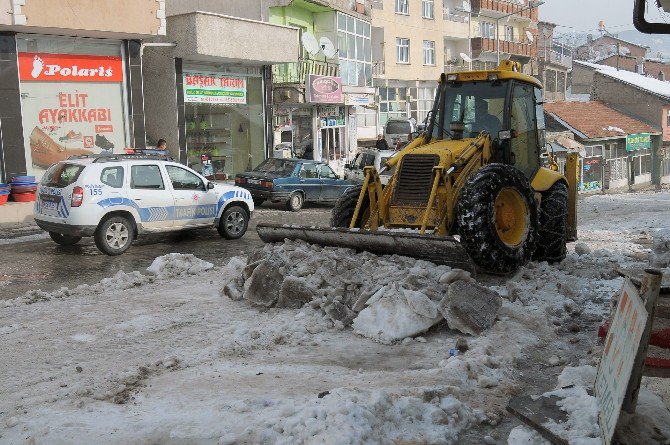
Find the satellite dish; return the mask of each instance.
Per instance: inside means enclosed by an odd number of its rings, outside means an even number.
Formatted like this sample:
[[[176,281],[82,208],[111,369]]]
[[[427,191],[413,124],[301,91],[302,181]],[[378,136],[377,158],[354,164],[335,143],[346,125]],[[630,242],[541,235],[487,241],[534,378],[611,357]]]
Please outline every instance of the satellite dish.
[[[532,43],[534,42],[534,38],[533,34],[529,31],[526,31],[526,35],[529,42]]]
[[[464,53],[459,53],[460,57],[467,63],[471,63],[472,61],[471,57]]]
[[[304,33],[301,38],[302,45],[309,54],[313,56],[319,53],[321,49],[318,42],[315,37],[315,36],[309,33]]]
[[[335,57],[337,53],[337,51],[332,41],[326,37],[321,37],[319,41],[320,47],[323,53],[327,58],[331,59]]]
[[[470,13],[471,11],[471,6],[469,1],[468,0],[464,0],[462,3],[462,9],[466,12]]]

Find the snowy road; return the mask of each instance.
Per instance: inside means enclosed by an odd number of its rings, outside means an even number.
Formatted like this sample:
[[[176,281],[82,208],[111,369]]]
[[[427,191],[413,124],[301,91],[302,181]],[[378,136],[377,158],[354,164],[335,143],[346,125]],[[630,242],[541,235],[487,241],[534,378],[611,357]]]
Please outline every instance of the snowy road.
[[[237,269],[239,260],[223,267],[240,249],[220,254],[211,248],[205,258],[216,266],[208,271],[185,270],[199,262],[179,260],[163,277],[155,278],[145,271],[156,246],[139,245],[142,258],[133,264],[138,273],[115,272],[121,267],[110,267],[106,276],[115,277],[92,286],[75,286],[92,280],[72,277],[69,291],[38,293],[0,302],[0,444],[150,443],[163,444],[385,443],[458,444],[506,443],[510,432],[519,423],[504,411],[510,396],[525,393],[540,394],[556,387],[556,378],[566,365],[595,365],[598,353],[594,331],[609,309],[609,298],[622,282],[613,271],[615,266],[646,260],[651,229],[667,226],[670,219],[670,193],[588,197],[580,202],[580,238],[592,252],[579,256],[573,253],[560,265],[532,264],[510,280],[486,277],[485,283],[506,297],[495,325],[480,337],[469,337],[438,324],[421,338],[386,346],[353,333],[350,328],[338,329],[317,309],[264,309],[220,296],[220,290]],[[647,400],[662,421],[651,443],[670,443],[670,414],[664,413],[661,400],[650,396]],[[587,443],[594,443],[588,417],[573,432]],[[450,351],[461,336],[467,338],[468,351],[450,358]],[[14,247],[14,252],[44,242],[30,241]],[[515,437],[528,438],[517,428]]]
[[[47,234],[34,225],[24,225],[16,227],[4,227],[0,236],[0,300],[19,296],[32,289],[51,291],[64,286],[75,286],[82,283],[92,284],[121,270],[128,272],[144,269],[150,265],[154,258],[171,252],[192,253],[217,265],[223,265],[232,256],[246,254],[262,244],[255,231],[256,224],[260,222],[305,223],[312,225],[328,224],[331,208],[324,206],[309,206],[298,213],[285,211],[279,205],[265,204],[254,213],[248,232],[241,240],[227,241],[221,238],[214,229],[145,236],[135,242],[130,250],[120,257],[109,257],[99,252],[90,237],[83,240],[77,245],[70,247],[57,246]]]

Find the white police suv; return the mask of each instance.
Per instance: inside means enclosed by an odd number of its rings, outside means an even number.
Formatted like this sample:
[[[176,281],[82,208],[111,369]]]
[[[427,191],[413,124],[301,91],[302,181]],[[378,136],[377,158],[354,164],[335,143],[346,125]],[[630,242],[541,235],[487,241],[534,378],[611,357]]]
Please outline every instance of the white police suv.
[[[62,245],[74,245],[85,236],[93,236],[98,249],[107,255],[119,255],[128,249],[139,233],[160,232],[215,226],[221,236],[228,239],[241,238],[246,231],[254,206],[250,193],[242,188],[211,182],[185,166],[162,157],[126,155],[93,158],[81,157],[59,162],[51,166],[45,173],[39,185],[33,215],[38,226],[47,231],[55,242]]]

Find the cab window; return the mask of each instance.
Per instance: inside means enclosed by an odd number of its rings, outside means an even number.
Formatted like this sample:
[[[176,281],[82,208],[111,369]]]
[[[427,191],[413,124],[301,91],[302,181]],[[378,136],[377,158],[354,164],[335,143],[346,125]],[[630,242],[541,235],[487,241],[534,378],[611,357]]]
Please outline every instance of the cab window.
[[[529,178],[532,176],[539,166],[538,134],[536,126],[537,124],[534,86],[525,84],[515,83],[512,96],[511,119],[511,129],[514,133],[511,142],[511,149],[512,157],[511,162]]]
[[[120,165],[115,167],[109,167],[102,170],[100,179],[102,183],[109,186],[113,188],[123,188],[124,173],[124,169]]]
[[[317,168],[317,164],[303,164],[301,169],[299,175],[302,178],[311,179],[318,178]]]
[[[335,173],[330,167],[326,165],[322,165],[320,169],[320,178],[333,179],[338,179],[337,175]]]
[[[196,175],[182,168],[168,165],[166,167],[172,186],[174,190],[205,190],[204,181]]]
[[[136,189],[164,190],[164,185],[161,173],[158,165],[136,165],[131,167],[131,188]]]

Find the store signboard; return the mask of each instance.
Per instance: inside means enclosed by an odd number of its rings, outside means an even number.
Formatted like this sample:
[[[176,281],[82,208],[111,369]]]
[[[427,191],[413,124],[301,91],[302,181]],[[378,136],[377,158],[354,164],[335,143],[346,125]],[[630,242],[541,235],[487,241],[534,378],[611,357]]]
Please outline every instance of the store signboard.
[[[370,94],[345,94],[345,105],[350,106],[364,106],[368,107],[374,105],[374,95]]]
[[[647,133],[641,134],[632,134],[627,136],[626,141],[626,150],[631,151],[647,149],[651,149],[651,135]]]
[[[121,57],[67,54],[18,53],[19,64],[22,116],[28,173],[38,176],[52,164],[72,156],[106,153],[123,153],[126,143],[126,112],[123,89],[123,65]]]
[[[247,82],[245,77],[233,76],[225,74],[212,72],[198,72],[184,71],[183,76],[184,100],[187,103],[239,104],[247,104]]]
[[[115,56],[82,55],[70,54],[27,53],[18,53],[20,81],[54,82],[105,82],[118,83],[123,81],[123,65],[121,57]]]
[[[610,445],[627,389],[635,359],[648,316],[647,312],[637,290],[630,280],[626,279],[624,283],[620,298],[606,338],[600,363],[597,372],[595,387],[595,394],[601,408],[599,416],[600,429],[606,445]]]
[[[307,101],[311,103],[343,103],[342,81],[341,77],[323,76],[309,74],[306,87]]]

